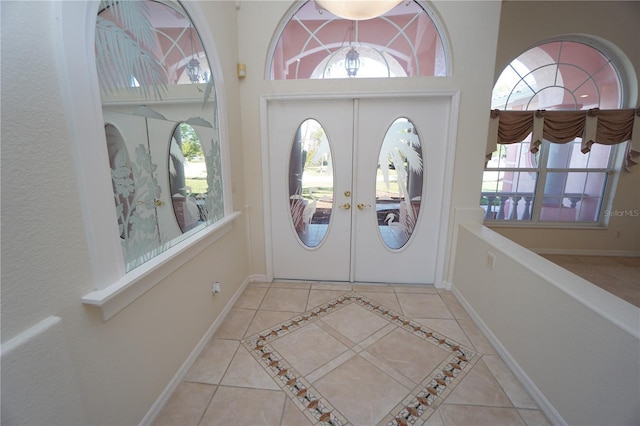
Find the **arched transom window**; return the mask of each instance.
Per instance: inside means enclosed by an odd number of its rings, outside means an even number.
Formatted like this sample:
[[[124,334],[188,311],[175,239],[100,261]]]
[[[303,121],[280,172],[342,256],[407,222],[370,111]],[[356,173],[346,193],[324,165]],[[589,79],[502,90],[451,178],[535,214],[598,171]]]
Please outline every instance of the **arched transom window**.
[[[310,0],[302,4],[284,26],[272,51],[270,78],[276,80],[289,79],[344,78],[434,76],[448,76],[448,67],[444,44],[434,18],[416,1],[405,1],[380,17],[364,20],[352,21],[340,18],[319,6],[314,0]]]

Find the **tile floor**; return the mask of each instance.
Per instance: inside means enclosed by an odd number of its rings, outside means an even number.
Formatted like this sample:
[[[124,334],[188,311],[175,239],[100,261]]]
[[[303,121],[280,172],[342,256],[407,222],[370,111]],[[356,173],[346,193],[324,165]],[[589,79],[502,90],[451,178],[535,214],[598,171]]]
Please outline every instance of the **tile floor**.
[[[299,426],[315,424],[332,425],[549,425],[548,420],[472,321],[451,292],[425,287],[277,282],[271,284],[254,282],[248,286],[155,421],[155,425],[257,425]]]
[[[542,256],[554,263],[587,280],[607,291],[640,308],[640,257],[589,256],[569,255],[544,255]]]

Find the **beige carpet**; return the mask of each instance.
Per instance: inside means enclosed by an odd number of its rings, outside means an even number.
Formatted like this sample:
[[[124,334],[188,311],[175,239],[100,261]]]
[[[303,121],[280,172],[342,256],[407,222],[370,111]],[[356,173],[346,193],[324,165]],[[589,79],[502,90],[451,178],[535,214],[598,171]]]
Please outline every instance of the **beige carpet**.
[[[640,307],[640,257],[609,257],[566,255],[541,255],[554,263],[588,280],[594,284],[625,300],[634,305]]]

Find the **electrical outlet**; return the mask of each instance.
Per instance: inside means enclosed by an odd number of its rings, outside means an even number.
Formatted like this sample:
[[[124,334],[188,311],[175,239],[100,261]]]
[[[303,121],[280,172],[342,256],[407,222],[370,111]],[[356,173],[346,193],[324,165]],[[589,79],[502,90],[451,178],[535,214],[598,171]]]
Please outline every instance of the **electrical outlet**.
[[[621,237],[621,232],[619,229],[616,233],[615,237],[616,239],[620,239]]]
[[[221,291],[221,284],[218,282],[214,282],[212,285],[212,291],[215,295],[215,293],[220,293]]]
[[[494,270],[496,257],[492,252],[488,252],[487,254],[487,258],[486,263],[488,268],[492,270]]]

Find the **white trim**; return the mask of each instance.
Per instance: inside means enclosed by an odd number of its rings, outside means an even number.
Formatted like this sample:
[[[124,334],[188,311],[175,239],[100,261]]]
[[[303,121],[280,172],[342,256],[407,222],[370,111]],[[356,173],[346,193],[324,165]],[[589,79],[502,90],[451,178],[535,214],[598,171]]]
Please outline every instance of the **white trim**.
[[[139,425],[151,425],[185,377],[189,370],[203,351],[231,310],[233,306],[242,294],[249,283],[253,281],[249,275],[239,287],[220,313],[214,320],[206,332],[167,385],[139,423]]]
[[[612,257],[640,257],[640,251],[629,251],[607,250],[572,249],[568,250],[564,249],[538,249],[532,248],[530,250],[539,255],[564,255],[587,256]]]
[[[451,199],[453,191],[453,187],[456,145],[457,139],[457,132],[459,116],[460,92],[456,90],[451,96],[451,100],[450,111],[451,115],[449,121],[448,138],[445,149],[445,168],[443,176],[444,188],[443,190],[438,247],[436,258],[436,267],[434,279],[434,285],[438,288],[447,288],[447,283],[444,284],[446,267],[445,262],[450,252],[447,251],[450,226],[451,210]]]
[[[235,212],[230,215],[197,233],[191,238],[182,241],[128,273],[115,283],[103,289],[96,290],[81,298],[83,304],[99,306],[104,322],[109,319],[191,259],[223,236],[231,230],[233,221],[240,216],[240,212]]]
[[[270,283],[273,280],[269,280],[267,276],[264,274],[250,274],[249,277],[250,282]]]
[[[268,133],[269,129],[268,122],[268,101],[280,98],[272,96],[263,96],[260,97],[260,116],[262,171],[263,203],[263,217],[265,252],[266,276],[268,281],[273,281],[273,262],[271,222],[271,203],[270,196],[271,192],[270,185],[270,175],[269,146]]]
[[[15,350],[19,349],[28,343],[40,336],[43,335],[55,326],[61,322],[61,318],[57,316],[49,316],[36,324],[23,331],[19,334],[9,339],[0,346],[0,359],[10,355]]]
[[[451,284],[451,291],[480,330],[503,360],[508,367],[538,405],[553,425],[566,425],[568,424],[526,373],[511,354],[507,350],[480,317],[468,302],[456,288],[455,285]]]
[[[98,14],[99,1],[63,1],[54,3],[54,16],[59,29],[54,44],[56,51],[60,88],[66,114],[70,138],[71,138],[83,219],[94,279],[95,288],[103,288],[115,282],[125,274],[125,269],[116,218],[116,209],[113,200],[113,191],[109,169],[104,164],[109,164],[96,66],[94,48],[96,15]]]

